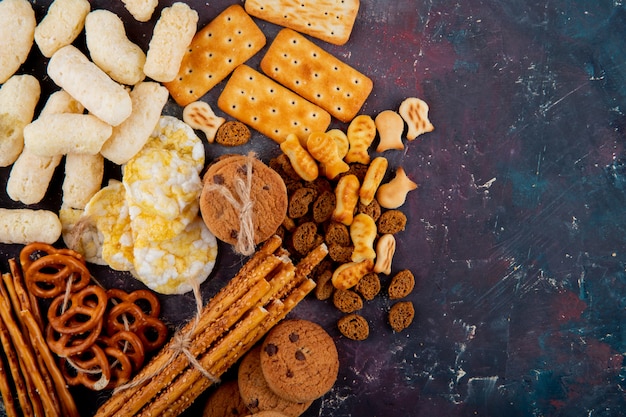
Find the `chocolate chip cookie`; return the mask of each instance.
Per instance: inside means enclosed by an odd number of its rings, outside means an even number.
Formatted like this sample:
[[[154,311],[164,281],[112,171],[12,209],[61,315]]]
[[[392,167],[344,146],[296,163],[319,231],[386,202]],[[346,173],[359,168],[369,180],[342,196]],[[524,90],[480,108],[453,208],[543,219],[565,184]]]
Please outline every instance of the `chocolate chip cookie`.
[[[322,396],[331,389],[337,378],[339,366],[338,353],[334,342],[330,335],[319,325],[311,321],[300,319],[292,319],[281,322],[269,332],[262,344],[260,358],[262,371],[270,389],[280,396],[291,401],[299,402],[312,401]]]

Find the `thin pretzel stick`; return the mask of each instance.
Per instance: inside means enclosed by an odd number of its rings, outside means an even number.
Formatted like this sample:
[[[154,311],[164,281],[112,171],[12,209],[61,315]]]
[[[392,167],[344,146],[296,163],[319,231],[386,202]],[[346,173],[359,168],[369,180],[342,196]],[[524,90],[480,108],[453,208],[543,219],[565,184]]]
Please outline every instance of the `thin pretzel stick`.
[[[3,274],[2,279],[12,304],[13,311],[16,312],[16,320],[20,328],[25,342],[32,348],[31,342],[32,340],[21,316],[17,313],[25,308],[14,284],[15,280],[13,274]],[[41,376],[52,401],[52,404],[57,412],[60,413],[60,408],[59,401],[56,395],[52,381],[47,369],[40,356],[35,356]],[[44,412],[38,395],[35,392],[31,397],[35,411]],[[36,376],[32,375],[25,375],[28,385],[33,392],[34,383],[28,381]],[[35,399],[32,398],[34,395]]]
[[[6,372],[8,366],[3,357],[0,361],[0,393],[2,397],[2,401],[6,412],[8,417],[17,417],[18,415],[14,397],[11,388],[9,378]]]
[[[31,312],[23,309],[20,313],[32,339],[36,351],[43,359],[54,382],[56,391],[59,396],[64,417],[78,417],[79,413],[77,409],[73,398],[67,386],[64,378],[56,363],[53,355],[46,344],[44,337],[36,321]]]
[[[20,301],[22,308],[30,311],[39,326],[40,330],[44,330],[43,321],[39,307],[38,299],[28,290],[22,273],[18,263],[14,257],[9,260],[9,265],[11,273],[12,274],[16,293]]]
[[[0,315],[5,324],[10,335],[16,350],[20,352],[20,358],[24,366],[22,369],[24,375],[32,378],[32,382],[36,390],[39,395],[43,411],[36,415],[58,416],[52,400],[39,371],[32,351],[25,341],[23,336],[17,324],[11,315],[10,307],[6,297],[0,304]],[[6,288],[2,285],[0,291],[4,296],[6,293]]]
[[[24,367],[22,357],[17,355],[18,348],[15,345],[9,330],[9,324],[0,315],[0,321],[2,325],[1,335],[3,348],[6,354],[10,364],[13,378],[15,382],[19,402],[25,416],[34,416],[39,409],[31,401],[34,395],[32,391],[31,384],[28,373],[23,373]],[[10,309],[10,299],[6,289],[0,280],[0,306],[5,306]]]
[[[257,307],[249,312],[238,324],[205,355],[200,359],[200,363],[204,369],[212,369],[215,364],[230,353],[234,351],[247,334],[253,331],[269,314],[267,310],[261,307]],[[148,404],[142,411],[141,415],[152,416],[161,415],[170,405],[171,401],[182,396],[188,397],[191,395],[188,390],[196,380],[203,377],[201,372],[194,367],[190,367],[186,372],[174,381],[153,401]]]
[[[202,333],[234,303],[248,292],[250,288],[264,278],[263,274],[271,272],[268,265],[276,264],[270,268],[283,261],[271,254],[283,243],[279,237],[273,236],[261,248],[239,271],[209,302],[203,309],[200,320],[196,323],[195,335]],[[96,416],[101,417],[112,417],[123,405],[128,407],[129,402],[138,403],[138,391],[146,392],[141,385],[136,385],[121,391],[116,391],[112,397],[97,411]],[[133,380],[140,380],[156,373],[169,362],[175,353],[172,347],[174,343],[172,339],[139,373]],[[164,387],[169,381],[158,381],[164,377],[156,375],[154,385]],[[194,324],[190,322],[180,330],[184,333],[192,330]],[[156,393],[147,396],[151,399]]]

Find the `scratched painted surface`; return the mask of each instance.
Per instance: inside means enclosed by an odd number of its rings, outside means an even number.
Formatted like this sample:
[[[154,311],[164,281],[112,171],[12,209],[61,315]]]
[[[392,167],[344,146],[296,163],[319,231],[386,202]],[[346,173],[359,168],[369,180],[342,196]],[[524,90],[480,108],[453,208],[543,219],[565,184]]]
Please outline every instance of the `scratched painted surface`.
[[[366,304],[363,313],[373,327],[369,341],[347,342],[333,327],[339,314],[327,304],[307,299],[292,315],[312,318],[326,326],[337,341],[341,359],[340,377],[334,389],[306,411],[306,416],[548,416],[616,416],[625,409],[626,294],[626,157],[623,144],[626,92],[626,9],[621,0],[544,0],[385,1],[363,0],[351,40],[342,47],[320,44],[374,79],[374,91],[362,111],[370,115],[398,106],[405,97],[418,96],[429,102],[435,131],[407,144],[405,150],[386,152],[392,169],[402,165],[419,185],[402,209],[409,215],[408,229],[400,234],[393,269],[411,268],[417,277],[416,291],[410,296],[417,309],[416,320],[406,333],[394,334],[384,320],[391,301],[383,297]],[[239,268],[242,261],[224,248],[215,274],[202,290],[208,298]],[[166,313],[174,324],[191,317],[193,304],[190,296],[163,298]],[[231,1],[195,2],[203,25]],[[94,272],[111,285],[137,287],[130,277],[98,268]],[[275,144],[256,134],[250,146],[266,159],[278,153]],[[152,22],[128,28],[131,38],[146,47]],[[53,189],[41,207],[59,207],[60,192]],[[93,0],[94,7],[105,5],[119,12],[130,26],[132,21],[120,6]],[[0,245],[1,259],[14,255],[18,248]],[[259,22],[271,41],[278,28]],[[81,391],[87,416],[94,397]],[[206,149],[209,159],[227,151],[214,147]],[[39,18],[49,2],[35,1]],[[203,98],[214,106],[219,89]],[[2,194],[3,206],[19,207]],[[35,55],[24,71],[40,65]],[[8,170],[0,170],[3,189]],[[179,115],[180,109],[170,105],[168,112]]]

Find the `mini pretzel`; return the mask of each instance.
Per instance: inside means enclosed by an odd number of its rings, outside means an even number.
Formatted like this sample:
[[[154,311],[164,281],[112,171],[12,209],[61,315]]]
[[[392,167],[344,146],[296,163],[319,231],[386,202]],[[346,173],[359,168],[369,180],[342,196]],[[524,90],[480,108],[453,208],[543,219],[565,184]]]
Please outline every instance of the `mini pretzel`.
[[[79,291],[90,283],[90,274],[84,262],[70,255],[58,252],[45,255],[37,260],[31,261],[29,257],[22,265],[27,265],[24,269],[24,274],[28,289],[36,296],[40,298],[52,298],[64,293],[67,285],[67,279],[72,279],[71,292]]]
[[[131,361],[133,368],[137,370],[140,369],[144,362],[145,358],[145,350],[142,341],[137,334],[130,331],[123,330],[116,333],[112,337],[100,336],[97,342],[104,347],[117,349]]]
[[[145,314],[139,306],[128,301],[124,301],[113,307],[109,313],[106,325],[106,331],[109,336],[113,335],[117,332],[125,330],[129,330],[137,335],[141,340],[147,353],[156,349],[163,345],[167,339],[168,333],[167,327],[161,320]]]
[[[68,385],[76,386],[81,385],[93,390],[102,390],[110,383],[112,375],[108,359],[104,349],[94,344],[84,352],[79,355],[74,355],[69,358],[62,359],[60,368]]]
[[[111,376],[108,384],[103,389],[113,389],[129,381],[131,377],[133,369],[133,365],[129,356],[119,349],[114,347],[105,347],[104,351],[107,357],[113,359],[112,363],[109,363]]]
[[[20,252],[20,264],[24,270],[28,269],[35,260],[44,256],[54,254],[59,254],[71,256],[80,261],[84,261],[84,257],[79,253],[71,249],[61,248],[63,249],[57,249],[49,244],[38,242],[27,244]]]
[[[81,334],[90,331],[96,327],[98,322],[102,321],[107,304],[107,298],[106,291],[97,285],[90,285],[75,293],[70,296],[65,310],[61,311],[65,299],[64,295],[57,296],[52,302],[49,308],[47,316],[51,327],[56,331],[63,334]]]
[[[145,311],[142,307],[142,311],[146,314],[152,317],[158,318],[160,314],[160,304],[156,295],[150,291],[141,289],[128,293],[120,289],[115,288],[107,290],[107,295],[110,301],[111,301],[115,304],[119,304],[120,302],[127,301],[136,304],[140,307],[146,306],[147,303],[149,307],[149,311]],[[146,303],[142,303],[141,301],[145,301]]]
[[[95,327],[88,331],[80,334],[60,333],[54,330],[54,328],[49,324],[46,329],[46,341],[51,351],[52,351],[60,357],[63,358],[81,353],[89,349],[96,341],[102,331],[104,321],[100,320]]]

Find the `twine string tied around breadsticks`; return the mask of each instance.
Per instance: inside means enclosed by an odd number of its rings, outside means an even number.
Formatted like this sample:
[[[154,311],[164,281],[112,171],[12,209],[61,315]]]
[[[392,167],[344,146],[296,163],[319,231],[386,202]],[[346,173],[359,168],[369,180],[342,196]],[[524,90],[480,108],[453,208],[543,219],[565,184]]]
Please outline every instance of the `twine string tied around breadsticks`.
[[[235,210],[239,212],[240,225],[235,250],[242,255],[248,256],[255,252],[254,235],[253,212],[254,202],[251,197],[254,152],[248,153],[245,167],[246,171],[246,175],[245,180],[238,177],[234,180],[234,185],[238,200],[225,186],[217,184],[213,184],[209,186],[209,191],[216,191],[222,194],[225,199],[232,205]]]
[[[199,285],[197,281],[191,279],[189,283],[191,285],[196,305],[196,313],[193,319],[193,323],[186,332],[177,331],[173,337],[169,349],[174,353],[162,365],[152,372],[140,378],[136,378],[125,384],[121,385],[114,389],[113,394],[128,389],[144,385],[146,383],[169,367],[176,358],[181,354],[185,356],[189,363],[205,377],[215,384],[222,382],[204,368],[190,350],[191,341],[199,322],[203,306]]]

